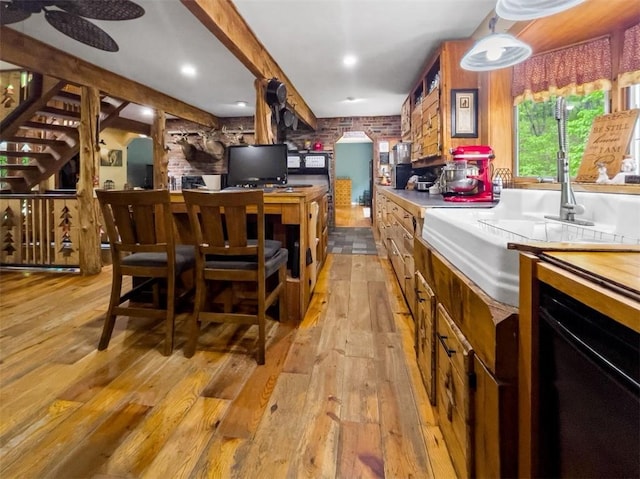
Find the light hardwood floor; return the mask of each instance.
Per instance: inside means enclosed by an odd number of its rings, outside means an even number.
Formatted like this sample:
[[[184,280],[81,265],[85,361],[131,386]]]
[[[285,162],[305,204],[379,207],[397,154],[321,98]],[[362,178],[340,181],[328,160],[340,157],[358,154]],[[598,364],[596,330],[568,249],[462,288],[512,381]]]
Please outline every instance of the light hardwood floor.
[[[210,326],[203,332],[196,355],[189,360],[181,353],[186,339],[185,315],[178,317],[176,349],[171,357],[162,357],[163,324],[159,321],[119,317],[109,349],[99,352],[96,348],[108,299],[111,274],[109,267],[97,276],[5,273],[0,275],[0,478],[334,478],[381,477],[392,478],[444,478],[455,477],[441,434],[435,423],[414,359],[412,321],[387,259],[373,256],[330,255],[320,275],[309,311],[299,326],[269,321],[266,366],[256,366],[254,351],[257,327],[229,325]]]
[[[335,223],[337,227],[370,227],[372,223],[370,218],[371,208],[358,205],[353,205],[349,206],[335,206]]]

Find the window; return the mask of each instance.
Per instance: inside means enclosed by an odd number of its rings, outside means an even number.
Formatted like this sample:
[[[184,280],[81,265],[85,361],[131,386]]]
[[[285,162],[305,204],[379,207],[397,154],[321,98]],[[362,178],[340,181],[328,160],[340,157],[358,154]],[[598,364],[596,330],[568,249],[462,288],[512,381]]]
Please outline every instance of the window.
[[[636,121],[635,127],[631,141],[630,148],[630,156],[636,160],[636,173],[640,172],[640,121]],[[640,109],[640,84],[635,84],[628,87],[629,89],[627,109]]]
[[[516,144],[516,163],[518,176],[550,177],[556,178],[557,174],[557,154],[559,147],[558,126],[555,117],[555,98],[553,97],[546,101],[535,102],[531,100],[524,101],[515,107],[517,133]],[[569,160],[571,176],[575,176],[581,162],[594,118],[607,112],[606,107],[608,103],[608,92],[600,90],[582,96],[578,95],[570,95],[566,96],[568,108],[567,133],[567,153]]]

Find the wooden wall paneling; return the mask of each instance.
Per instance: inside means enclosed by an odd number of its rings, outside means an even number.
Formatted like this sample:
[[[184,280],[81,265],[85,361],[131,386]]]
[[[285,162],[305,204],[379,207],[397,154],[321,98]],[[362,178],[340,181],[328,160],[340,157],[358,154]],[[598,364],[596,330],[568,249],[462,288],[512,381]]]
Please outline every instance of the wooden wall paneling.
[[[589,0],[566,11],[531,22],[517,22],[509,32],[517,35],[519,39],[529,44],[534,50],[534,55],[608,34],[618,29],[623,29],[640,22],[640,2],[624,0]]]
[[[79,263],[82,274],[98,274],[101,270],[101,246],[99,234],[99,227],[94,206],[94,187],[99,186],[99,140],[98,136],[100,103],[99,89],[85,86],[82,90],[81,97],[81,119],[79,127],[80,153],[80,174],[77,186],[77,194],[79,209],[77,218],[80,225],[78,244],[80,254]]]
[[[511,91],[512,69],[508,68],[479,74],[480,86],[479,103],[480,143],[491,146],[495,154],[495,158],[492,162],[494,168],[508,168],[515,172],[515,162],[513,140],[514,123],[513,102]]]

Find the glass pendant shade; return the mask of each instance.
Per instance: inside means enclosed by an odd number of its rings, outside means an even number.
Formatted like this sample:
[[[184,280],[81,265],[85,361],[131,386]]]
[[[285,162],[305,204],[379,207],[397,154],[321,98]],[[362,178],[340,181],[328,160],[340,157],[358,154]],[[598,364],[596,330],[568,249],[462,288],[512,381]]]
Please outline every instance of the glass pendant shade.
[[[532,53],[531,47],[523,42],[508,34],[493,33],[481,39],[465,54],[460,63],[461,67],[466,70],[477,71],[489,71],[509,67],[519,63],[527,59]]]
[[[532,20],[561,12],[583,2],[585,0],[498,0],[495,11],[498,16],[504,19],[514,21],[519,21]]]

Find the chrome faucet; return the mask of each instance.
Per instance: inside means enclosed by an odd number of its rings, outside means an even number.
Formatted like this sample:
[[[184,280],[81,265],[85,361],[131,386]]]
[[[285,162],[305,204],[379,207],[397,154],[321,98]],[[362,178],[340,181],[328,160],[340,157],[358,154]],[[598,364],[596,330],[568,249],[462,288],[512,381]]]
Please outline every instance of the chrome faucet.
[[[555,117],[557,121],[559,148],[557,155],[557,171],[558,181],[561,186],[561,192],[559,216],[545,215],[545,218],[587,226],[593,225],[592,222],[575,218],[576,214],[583,214],[585,210],[583,206],[576,203],[575,196],[571,186],[569,168],[569,162],[567,154],[566,124],[567,118],[567,112],[566,101],[564,97],[558,96],[556,102],[555,113]]]

